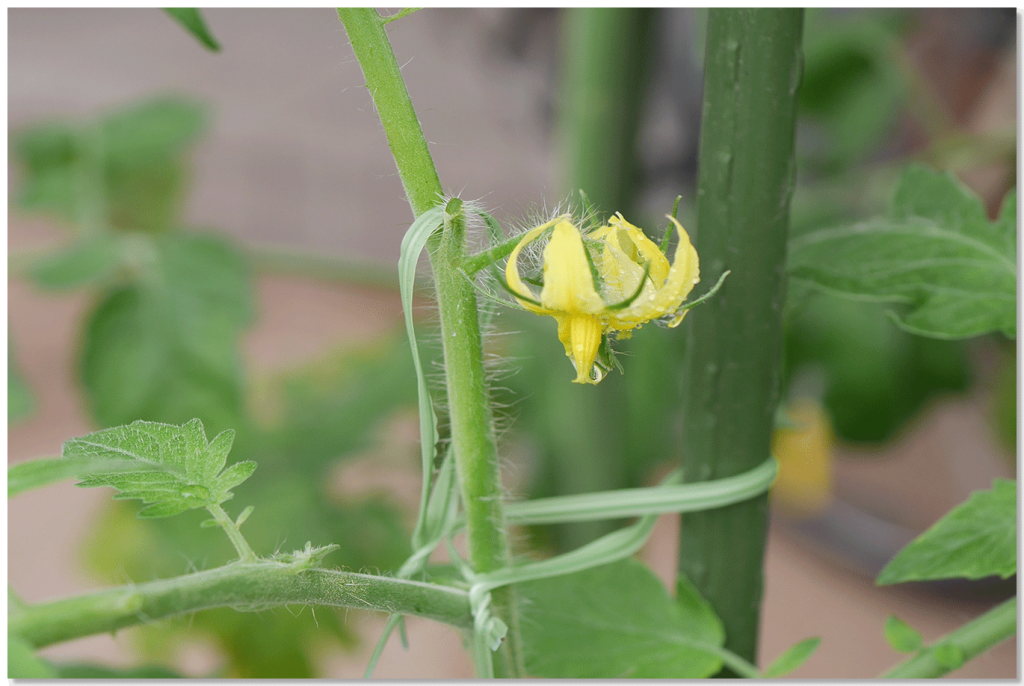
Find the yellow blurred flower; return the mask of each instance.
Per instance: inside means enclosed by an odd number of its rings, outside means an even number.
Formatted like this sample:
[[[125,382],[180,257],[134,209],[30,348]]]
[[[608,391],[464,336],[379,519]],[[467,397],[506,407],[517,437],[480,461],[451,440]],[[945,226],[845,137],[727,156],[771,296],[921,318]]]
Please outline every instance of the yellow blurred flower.
[[[775,430],[772,442],[772,453],[779,463],[779,471],[772,488],[773,500],[794,516],[809,517],[822,512],[832,500],[833,477],[833,453],[835,440],[830,419],[826,410],[815,399],[801,398],[786,406],[786,414],[793,423],[792,427],[781,427]]]
[[[682,226],[669,215],[679,237],[672,264],[658,247],[619,213],[605,225],[585,235],[570,221],[570,215],[560,216],[527,232],[509,256],[505,272],[509,289],[523,307],[538,314],[552,316],[558,324],[558,335],[577,371],[576,383],[599,383],[609,367],[597,358],[609,333],[618,332],[619,337],[627,338],[632,330],[651,320],[665,318],[669,327],[675,327],[682,321],[686,310],[680,308],[699,279],[698,256]],[[543,270],[539,296],[527,284],[519,261],[523,250],[549,232],[551,236],[543,250]]]

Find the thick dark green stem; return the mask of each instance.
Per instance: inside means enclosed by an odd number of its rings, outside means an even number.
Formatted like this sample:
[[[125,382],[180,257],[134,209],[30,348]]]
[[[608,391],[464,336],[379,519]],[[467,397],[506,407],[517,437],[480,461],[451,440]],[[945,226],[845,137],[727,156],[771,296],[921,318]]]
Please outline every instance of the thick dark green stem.
[[[233,607],[240,610],[256,610],[293,604],[305,604],[366,609],[423,616],[464,629],[471,628],[473,623],[467,593],[453,588],[391,578],[319,569],[303,569],[291,564],[264,561],[250,564],[237,563],[180,577],[102,591],[24,607],[9,617],[9,635],[22,637],[35,648],[94,634],[107,633],[126,627],[180,614],[218,607]]]
[[[469,560],[474,572],[486,573],[511,565],[511,555],[505,525],[496,440],[487,381],[484,372],[479,316],[475,290],[460,270],[465,260],[465,218],[461,201],[453,198],[446,208],[444,229],[439,247],[430,256],[434,270],[444,353],[453,450],[466,513]],[[514,590],[507,586],[492,592],[492,605],[496,614],[509,625],[509,636],[494,659],[497,674],[520,677],[523,673]]]
[[[684,399],[683,470],[686,483],[736,475],[760,464],[768,457],[774,412],[778,398],[789,206],[794,182],[794,145],[797,96],[802,68],[801,42],[803,9],[712,9],[709,14],[698,194],[697,247],[703,283],[714,283],[727,268],[733,271],[716,297],[690,315]],[[751,662],[756,659],[768,512],[766,495],[747,502],[702,513],[685,514],[682,519],[679,571],[693,581],[724,622],[727,648]]]

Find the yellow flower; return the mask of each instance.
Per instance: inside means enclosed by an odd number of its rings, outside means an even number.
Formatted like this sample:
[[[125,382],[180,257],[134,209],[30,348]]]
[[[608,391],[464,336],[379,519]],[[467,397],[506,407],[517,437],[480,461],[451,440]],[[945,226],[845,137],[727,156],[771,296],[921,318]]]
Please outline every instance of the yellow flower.
[[[577,371],[576,383],[599,383],[608,367],[598,361],[599,350],[608,333],[618,332],[619,337],[628,337],[632,330],[651,320],[667,317],[668,326],[675,327],[682,321],[686,311],[679,309],[699,278],[698,256],[682,226],[670,216],[679,238],[672,264],[655,244],[619,214],[612,218],[607,225],[585,235],[570,221],[569,215],[560,216],[527,232],[509,256],[505,273],[509,289],[524,308],[539,314],[552,316],[558,324],[558,335]],[[539,296],[524,282],[519,261],[523,248],[541,238],[549,230],[551,235],[543,251],[543,283]]]

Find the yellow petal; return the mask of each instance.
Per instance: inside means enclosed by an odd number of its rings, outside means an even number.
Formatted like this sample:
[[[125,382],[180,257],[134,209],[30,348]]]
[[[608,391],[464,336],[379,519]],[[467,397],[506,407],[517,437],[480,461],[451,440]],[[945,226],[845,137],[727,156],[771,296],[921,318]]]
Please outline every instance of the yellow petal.
[[[593,378],[594,363],[600,346],[603,328],[599,316],[578,314],[580,315],[555,316],[558,323],[558,336],[565,347],[566,353],[572,360],[577,372],[577,376],[573,383],[587,383],[596,384],[603,376],[598,372],[597,379]]]
[[[637,250],[650,267],[649,275],[654,284],[660,288],[664,283],[669,273],[670,267],[669,262],[658,246],[654,243],[637,227],[624,220],[620,213],[610,220],[610,224],[624,231],[635,246]]]
[[[510,254],[506,264],[506,280],[513,293],[519,293],[536,299],[533,292],[521,278],[519,272],[518,259],[523,249],[530,243],[535,240],[546,230],[559,221],[564,219],[563,215],[530,230],[526,233]],[[546,310],[518,297],[518,301],[525,309],[541,314],[551,314]]]
[[[652,297],[642,295],[631,305],[615,315],[615,321],[608,323],[611,329],[632,328],[638,324],[670,314],[678,310],[699,280],[699,265],[697,253],[690,243],[688,235],[683,228],[673,217],[669,216],[677,231],[679,240],[674,256],[674,260],[662,285]],[[680,314],[669,323],[669,327],[676,327],[682,320],[684,315]]]
[[[593,277],[579,230],[567,220],[561,219],[556,223],[550,240],[545,248],[543,265],[544,283],[540,298],[541,305],[549,311],[570,314],[599,314],[604,308],[604,302],[594,288]]]

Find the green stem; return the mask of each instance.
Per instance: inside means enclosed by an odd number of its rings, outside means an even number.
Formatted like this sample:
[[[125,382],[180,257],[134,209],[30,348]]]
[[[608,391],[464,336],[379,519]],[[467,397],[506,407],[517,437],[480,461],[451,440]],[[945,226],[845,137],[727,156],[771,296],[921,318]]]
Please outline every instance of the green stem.
[[[244,563],[252,563],[257,560],[257,556],[240,532],[239,528],[236,524],[218,504],[213,504],[206,507],[217,523],[226,533],[239,555],[240,561]]]
[[[460,271],[465,259],[465,220],[462,201],[453,198],[446,208],[444,229],[439,247],[431,254],[440,314],[453,449],[465,510],[469,559],[474,572],[484,574],[511,566],[511,555],[505,525],[496,441],[488,387],[484,370],[476,292]],[[509,633],[494,662],[498,673],[509,676],[522,676],[523,672],[514,589],[502,588],[492,593],[492,606],[496,615],[509,626]]]
[[[491,407],[484,371],[478,309],[474,289],[461,271],[465,257],[465,224],[460,200],[452,200],[445,215],[445,231],[428,242],[441,318],[448,398],[450,407],[452,443],[457,455],[456,466],[467,515],[467,536],[473,571],[485,573],[512,563],[502,512],[500,479]],[[442,188],[396,60],[384,30],[385,21],[373,9],[339,8],[338,13],[360,64],[386,134],[413,212],[417,216],[440,203]],[[505,587],[492,594],[493,613],[508,625],[509,631],[493,662],[498,676],[522,677],[523,667],[514,589]]]
[[[691,315],[688,331],[682,467],[686,483],[732,476],[755,467],[768,457],[774,412],[778,400],[783,306],[785,295],[784,273],[790,201],[794,180],[794,146],[797,93],[801,71],[802,9],[712,9],[709,14],[698,197],[698,224],[695,244],[701,260],[702,281],[713,283],[727,269],[733,270],[718,295]],[[711,511],[683,514],[678,572],[690,578],[725,624],[726,648],[749,661],[756,660],[768,511],[766,494],[744,502]]]
[[[516,246],[522,240],[522,233],[506,240],[499,244],[474,255],[466,257],[463,265],[463,269],[468,276],[472,276],[481,270],[508,256]]]
[[[338,15],[345,28],[356,57],[359,62],[385,132],[413,213],[418,216],[440,202],[443,191],[425,139],[394,54],[384,28],[386,21],[373,8],[338,8]]]
[[[241,610],[258,610],[293,604],[305,604],[366,609],[422,616],[464,629],[473,627],[467,592],[449,587],[369,575],[321,569],[310,569],[274,561],[262,561],[250,564],[237,563],[180,577],[96,592],[29,606],[9,619],[8,632],[23,638],[35,648],[94,634],[113,632],[121,628],[180,614],[218,607],[231,607]]]
[[[656,8],[574,8],[567,11],[564,43],[565,83],[564,117],[561,124],[567,169],[567,186],[573,197],[582,188],[599,211],[609,212],[620,211],[629,217],[640,179],[636,142],[646,86],[652,63]]]
[[[943,665],[936,657],[935,648],[950,645],[959,650],[964,662],[970,661],[982,653],[1015,635],[1017,628],[1017,598],[1013,597],[948,634],[931,646],[883,675],[884,678],[907,679],[936,678],[952,671],[951,667]]]

